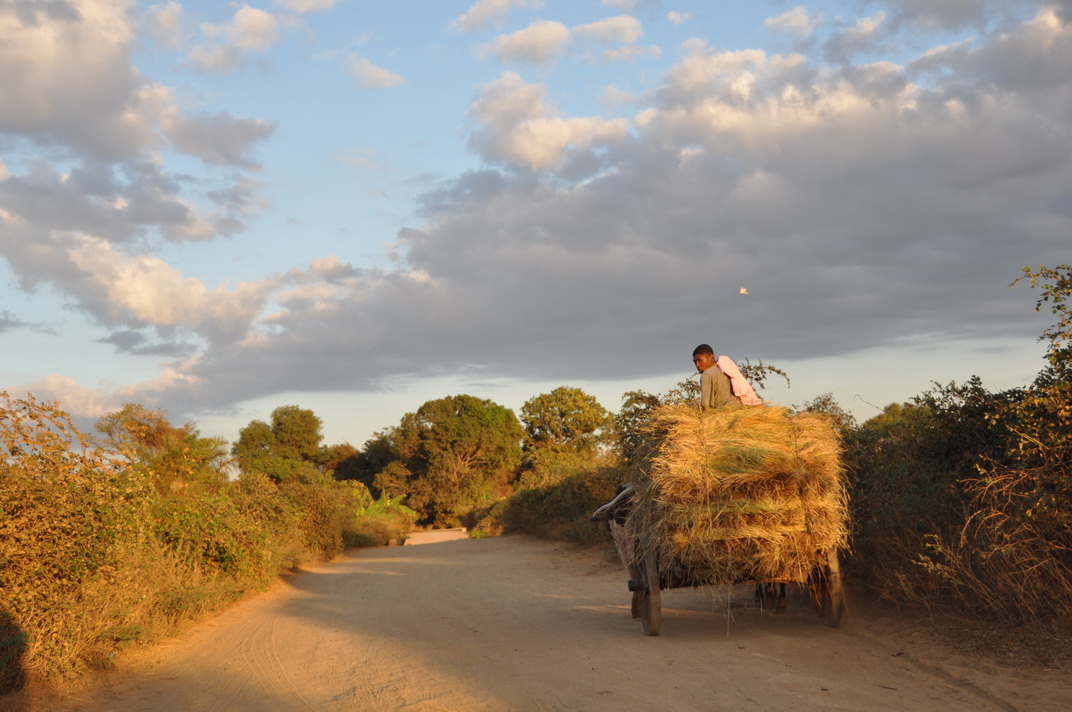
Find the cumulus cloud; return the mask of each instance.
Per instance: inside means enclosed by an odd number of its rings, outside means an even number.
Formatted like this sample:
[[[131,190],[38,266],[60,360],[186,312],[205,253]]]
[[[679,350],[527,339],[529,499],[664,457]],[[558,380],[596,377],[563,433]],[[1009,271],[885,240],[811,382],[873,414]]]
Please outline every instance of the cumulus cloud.
[[[268,122],[262,120],[237,117],[225,112],[196,117],[183,115],[174,110],[168,114],[164,129],[173,146],[177,150],[200,158],[207,163],[214,165],[254,168],[258,166],[251,154],[253,148],[272,134],[274,127]]]
[[[58,374],[51,374],[40,379],[11,388],[12,394],[31,393],[40,400],[61,403],[65,411],[87,418],[99,418],[122,408],[123,399],[121,393],[107,393],[99,389],[83,386],[70,377]]]
[[[156,257],[126,255],[104,240],[80,233],[60,233],[48,238],[40,237],[32,244],[19,249],[9,249],[6,255],[25,280],[59,286],[76,301],[79,307],[103,324],[132,328],[155,327],[160,329],[187,328],[213,339],[244,333],[263,305],[264,293],[271,285],[267,283],[255,285],[240,284],[231,289],[219,288],[211,289],[199,280],[187,277]]]
[[[604,44],[619,44],[620,46],[605,50],[601,56],[605,61],[631,61],[639,57],[648,56],[661,56],[661,49],[656,46],[643,47],[636,44],[643,35],[642,24],[635,18],[627,14],[573,27],[572,31],[575,35],[594,39]]]
[[[693,17],[693,13],[685,13],[678,11],[670,11],[667,15],[668,19],[675,25],[680,25],[687,21]]]
[[[170,0],[165,3],[150,6],[143,17],[149,33],[161,44],[171,47],[177,47],[181,44],[184,35],[182,25],[183,19],[183,6],[175,0]]]
[[[493,41],[477,47],[477,55],[483,57],[494,57],[510,62],[545,64],[551,62],[561,50],[571,42],[572,35],[568,27],[557,21],[538,20],[527,27],[507,35],[501,35]]]
[[[641,23],[634,17],[626,15],[621,15],[615,17],[607,18],[591,23],[578,25],[573,28],[573,32],[579,35],[590,37],[606,42],[615,42],[625,44],[634,44],[641,38],[643,31]]]
[[[449,28],[470,32],[478,30],[490,24],[500,24],[512,9],[519,8],[539,8],[544,6],[543,0],[479,0],[464,13],[449,24]]]
[[[469,143],[488,160],[510,163],[529,170],[547,169],[561,164],[570,153],[619,140],[627,134],[629,124],[623,119],[608,120],[597,117],[560,117],[546,101],[546,90],[543,86],[528,84],[517,74],[505,73],[496,80],[484,86],[480,95],[470,107],[470,114],[479,125]]]
[[[108,159],[130,158],[155,140],[145,129],[136,101],[144,80],[129,62],[134,32],[129,2],[106,2],[102,0],[84,0],[76,4],[31,4],[3,3],[0,11],[0,87],[0,133],[63,144]]]
[[[367,59],[358,55],[352,55],[348,60],[348,69],[358,80],[360,86],[364,88],[388,88],[400,85],[405,82],[405,77],[399,74],[375,65]]]
[[[23,248],[14,237],[16,230],[27,230],[22,239],[42,239],[31,235],[47,236],[52,232],[87,230],[111,242],[129,242],[145,234],[150,228],[158,230],[163,237],[177,241],[204,239],[215,235],[216,229],[196,208],[180,197],[181,188],[178,182],[157,165],[149,162],[135,162],[118,167],[105,162],[89,162],[62,173],[47,161],[38,160],[31,163],[27,173],[9,175],[0,180],[0,210],[5,212],[11,240],[0,239],[0,255],[7,256]]]
[[[790,33],[799,37],[809,37],[821,21],[818,17],[809,13],[806,7],[798,6],[776,17],[769,18],[765,21],[765,25],[772,29]]]
[[[883,11],[874,16],[860,19],[847,28],[834,33],[832,37],[827,41],[824,48],[830,61],[841,63],[849,63],[855,55],[866,54],[875,49],[880,30],[886,20],[886,15]]]
[[[555,59],[578,37],[592,39],[604,44],[617,44],[621,46],[602,52],[602,58],[608,61],[628,61],[640,56],[659,56],[662,52],[657,46],[643,47],[635,45],[643,34],[642,24],[634,16],[622,15],[579,25],[569,28],[559,22],[543,20],[534,22],[524,29],[497,38],[478,47],[475,53],[482,58],[495,57],[504,61],[519,63],[548,64]]]
[[[313,12],[323,12],[331,10],[338,4],[339,0],[276,0],[276,4],[285,9],[293,11],[302,14]]]
[[[206,71],[226,72],[245,62],[251,53],[262,51],[274,45],[280,38],[281,34],[278,21],[274,15],[266,11],[243,4],[234,14],[231,20],[224,24],[202,23],[200,28],[207,42],[194,46],[190,51],[190,58],[196,67]]]

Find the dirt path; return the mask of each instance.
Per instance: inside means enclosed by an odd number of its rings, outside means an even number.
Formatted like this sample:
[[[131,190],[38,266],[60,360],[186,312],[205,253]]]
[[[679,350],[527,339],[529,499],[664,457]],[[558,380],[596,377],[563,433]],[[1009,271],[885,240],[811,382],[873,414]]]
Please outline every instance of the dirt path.
[[[824,628],[806,600],[791,599],[786,615],[773,615],[754,608],[748,589],[666,591],[662,635],[650,639],[630,616],[624,573],[619,564],[598,553],[517,536],[358,551],[294,577],[184,636],[124,665],[106,684],[62,705],[63,712],[217,711],[222,712],[444,710],[449,712],[599,710],[650,712],[654,710],[890,711],[1072,710],[1072,686],[1066,673],[1039,671],[1026,678],[992,666],[968,665],[894,623],[849,612],[840,630]]]

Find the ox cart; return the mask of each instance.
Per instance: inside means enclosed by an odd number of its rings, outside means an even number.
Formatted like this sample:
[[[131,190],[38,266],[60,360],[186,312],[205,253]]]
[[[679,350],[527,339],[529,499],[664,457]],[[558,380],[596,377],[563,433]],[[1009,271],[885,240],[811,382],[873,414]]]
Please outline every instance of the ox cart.
[[[838,553],[847,543],[847,501],[836,435],[822,418],[794,416],[782,408],[765,406],[733,409],[726,413],[700,414],[693,408],[665,407],[655,415],[648,447],[635,468],[632,480],[620,487],[616,497],[593,513],[592,521],[605,521],[629,576],[633,618],[640,618],[646,635],[657,636],[661,628],[661,591],[685,587],[755,584],[757,604],[766,610],[785,610],[787,585],[805,588],[822,622],[834,628],[839,624],[845,607]]]

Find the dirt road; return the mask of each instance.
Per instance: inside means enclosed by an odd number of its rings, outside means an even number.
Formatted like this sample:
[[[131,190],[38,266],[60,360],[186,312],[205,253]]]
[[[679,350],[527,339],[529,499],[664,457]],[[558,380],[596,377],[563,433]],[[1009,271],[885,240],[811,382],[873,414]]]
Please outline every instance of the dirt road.
[[[841,629],[824,628],[806,600],[790,599],[788,613],[776,615],[754,608],[748,588],[665,591],[662,635],[647,638],[630,615],[625,575],[619,563],[597,552],[517,536],[358,551],[289,579],[186,635],[122,665],[101,688],[80,693],[61,708],[66,712],[217,711],[221,712],[328,711],[537,711],[776,710],[781,712],[831,710],[915,712],[919,711],[1072,710],[1072,687],[1066,670],[1019,673],[958,659],[895,621],[862,615],[850,608]]]

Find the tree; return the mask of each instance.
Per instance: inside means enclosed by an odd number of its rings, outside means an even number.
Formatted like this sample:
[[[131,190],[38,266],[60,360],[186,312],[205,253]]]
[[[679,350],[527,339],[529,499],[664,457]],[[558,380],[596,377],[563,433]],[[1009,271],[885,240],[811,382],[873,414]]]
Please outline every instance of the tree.
[[[277,408],[271,413],[271,425],[260,420],[251,421],[246,427],[240,430],[239,437],[232,447],[232,453],[243,472],[261,472],[277,482],[293,479],[307,480],[316,476],[318,470],[316,466],[321,453],[320,446],[322,421],[310,410],[290,405]]]
[[[854,416],[843,409],[830,393],[824,393],[796,408],[797,412],[822,414],[828,417],[838,434],[843,437],[857,427]]]
[[[613,429],[613,420],[609,412],[592,396],[577,388],[562,386],[548,393],[532,397],[521,407],[521,418],[526,432],[525,445],[527,450],[546,448],[558,451],[594,453]]]
[[[1065,381],[1072,380],[1072,265],[1059,265],[1055,269],[1040,265],[1036,271],[1026,266],[1023,270],[1024,274],[1013,282],[1010,288],[1026,278],[1033,287],[1043,289],[1034,307],[1037,313],[1045,302],[1050,304],[1051,313],[1058,317],[1058,321],[1044,331],[1039,340],[1049,341],[1047,357],[1052,371],[1052,376]]]
[[[172,426],[162,412],[154,411],[138,404],[128,403],[120,410],[104,416],[97,421],[95,429],[99,435],[95,439],[97,445],[110,452],[128,454],[134,458],[136,464],[151,473],[153,480],[161,491],[178,491],[193,483],[211,486],[219,485],[226,480],[225,470],[229,462],[223,438],[201,437],[199,432],[191,423],[178,427]]]
[[[504,494],[520,462],[523,431],[513,411],[492,402],[466,395],[457,395],[427,402],[415,412],[404,415],[398,426],[378,434],[365,445],[361,458],[361,482],[372,475],[368,483],[375,494],[402,494],[396,490],[404,487],[409,506],[419,513],[424,524],[456,525],[467,512]]]
[[[277,407],[271,414],[271,429],[275,439],[276,450],[279,455],[293,459],[312,461],[317,457],[322,439],[321,429],[323,421],[311,410],[292,405]]]

